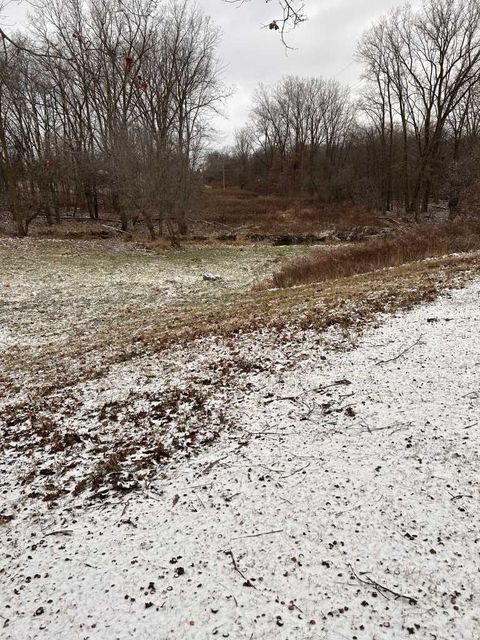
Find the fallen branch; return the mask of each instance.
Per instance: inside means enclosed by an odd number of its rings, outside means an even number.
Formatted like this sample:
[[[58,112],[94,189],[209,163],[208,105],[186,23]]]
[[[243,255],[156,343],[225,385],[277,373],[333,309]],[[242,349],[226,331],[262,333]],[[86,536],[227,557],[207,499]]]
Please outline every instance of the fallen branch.
[[[394,424],[384,426],[382,427],[374,427],[376,428],[367,427],[370,433],[387,430],[392,429],[392,433],[394,433],[399,430],[408,428],[408,427],[412,426],[412,423],[392,423]]]
[[[370,587],[372,587],[379,593],[384,596],[386,592],[392,595],[397,599],[401,598],[407,600],[409,604],[416,605],[418,602],[417,598],[412,597],[395,591],[383,585],[368,577],[368,576],[363,580],[355,571],[352,565],[349,564],[347,565],[350,570],[355,578],[361,583]]]
[[[233,553],[230,549],[229,551],[225,551],[225,554],[231,557],[233,565],[234,570],[240,575],[245,582],[244,581],[244,586],[251,587],[255,589],[256,589],[255,585],[247,578],[246,577],[238,567]]]
[[[123,524],[130,525],[135,528],[136,528],[139,526],[130,519],[132,518],[127,518],[129,519],[120,520],[119,524]]]
[[[307,469],[311,464],[310,461],[308,464],[303,467],[296,469],[291,473],[287,475],[279,477],[281,478],[279,479],[285,479],[290,477]]]
[[[452,494],[449,490],[448,494],[449,493],[451,497],[452,502],[453,501],[455,501],[459,499],[466,498],[473,498],[473,495],[467,494],[460,494],[456,495]]]
[[[321,386],[312,390],[313,392],[322,394],[324,393],[329,389],[336,386],[342,386],[340,385],[348,386],[352,384],[352,382],[345,378],[344,378],[327,385]]]
[[[249,538],[259,537],[268,535],[272,535],[278,533],[283,532],[283,528],[278,530],[274,530],[260,533],[241,536],[230,539],[233,540],[237,540]]]
[[[123,230],[116,227],[110,226],[111,225],[102,224],[101,226],[123,234],[128,232],[123,231]]]
[[[412,349],[419,343],[423,336],[423,334],[422,333],[414,343],[403,350],[398,354],[394,357],[384,360],[377,361],[375,364],[378,365],[396,361]]]
[[[72,530],[66,529],[62,530],[59,530],[46,533],[45,532],[45,536],[61,535],[65,535],[69,536],[73,534]]]
[[[268,431],[264,431],[254,432],[246,430],[247,435],[269,435],[286,436],[285,432]]]
[[[242,225],[238,227],[232,227],[218,221],[210,221],[203,219],[196,219],[188,217],[187,216],[186,220],[191,223],[198,224],[203,224],[222,227],[232,233],[250,229],[250,227],[246,225]]]

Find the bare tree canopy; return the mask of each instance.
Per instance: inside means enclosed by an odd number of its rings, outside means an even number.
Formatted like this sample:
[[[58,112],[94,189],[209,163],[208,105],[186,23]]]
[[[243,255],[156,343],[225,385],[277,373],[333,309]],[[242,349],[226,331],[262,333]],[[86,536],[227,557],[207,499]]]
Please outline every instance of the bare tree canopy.
[[[16,222],[18,235],[26,235],[31,218],[44,214],[49,222],[60,221],[60,209],[75,209],[83,203],[93,219],[98,217],[100,208],[113,211],[125,232],[134,218],[143,217],[154,237],[153,219],[164,222],[172,234],[174,224],[183,234],[192,190],[192,179],[208,129],[208,115],[215,112],[225,93],[220,77],[221,70],[216,55],[220,34],[209,18],[186,0],[163,6],[160,13],[153,0],[55,0],[37,6],[30,36],[20,34],[13,39],[3,37],[3,48],[0,52],[0,166],[8,207]]]
[[[385,169],[389,173],[383,177],[385,204],[388,208],[392,188],[395,133],[400,130],[402,138],[401,165],[404,207],[408,211],[426,210],[443,151],[445,134],[450,126],[462,127],[472,123],[472,115],[478,90],[480,63],[480,5],[477,0],[426,0],[421,8],[415,10],[408,6],[393,11],[372,27],[364,36],[359,46],[359,56],[364,65],[364,73],[369,87],[364,99],[364,110],[381,135]]]
[[[251,116],[246,129],[238,132],[233,149],[222,160],[227,176],[235,177],[239,184],[283,193],[314,195],[327,201],[346,200],[384,211],[398,210],[417,217],[428,212],[431,201],[448,201],[451,214],[455,215],[461,198],[480,181],[478,170],[480,151],[480,7],[478,0],[425,0],[421,6],[396,8],[367,29],[358,46],[358,58],[363,67],[363,81],[358,84],[360,93],[355,101],[337,81],[318,78],[287,77],[273,86],[259,86],[253,100]],[[214,165],[207,170],[215,174]]]
[[[479,179],[480,139],[480,5],[478,0],[426,0],[418,7],[405,6],[388,13],[369,28],[358,45],[358,57],[364,69],[359,94],[355,96],[335,79],[289,76],[272,85],[257,85],[247,125],[235,133],[233,148],[214,154],[202,165],[211,114],[216,114],[225,94],[217,53],[220,34],[210,18],[186,0],[160,5],[154,0],[40,0],[30,30],[2,38],[0,54],[0,194],[3,206],[15,217],[18,234],[26,234],[30,220],[41,214],[52,224],[65,212],[82,208],[94,219],[103,211],[112,213],[126,231],[137,218],[144,218],[152,236],[164,227],[172,235],[185,232],[192,192],[201,165],[214,180],[221,166],[220,181],[288,195],[302,194],[328,202],[345,201],[384,211],[399,210],[417,217],[428,211],[431,201],[447,199],[453,216],[464,193]],[[285,23],[293,27],[304,19],[300,3],[291,5],[301,13],[291,14],[287,5],[280,1]]]

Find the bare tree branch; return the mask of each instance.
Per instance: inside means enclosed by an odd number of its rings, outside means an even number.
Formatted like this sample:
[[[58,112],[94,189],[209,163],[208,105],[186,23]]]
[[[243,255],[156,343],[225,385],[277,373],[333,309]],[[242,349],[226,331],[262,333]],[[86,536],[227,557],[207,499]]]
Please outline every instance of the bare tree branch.
[[[281,15],[272,19],[268,24],[264,25],[264,28],[280,33],[282,43],[288,48],[291,48],[286,41],[285,37],[288,32],[294,29],[300,24],[306,21],[307,17],[304,11],[305,5],[301,0],[275,0],[281,12]],[[240,6],[252,0],[224,0],[224,2]],[[266,0],[267,4],[273,0]]]

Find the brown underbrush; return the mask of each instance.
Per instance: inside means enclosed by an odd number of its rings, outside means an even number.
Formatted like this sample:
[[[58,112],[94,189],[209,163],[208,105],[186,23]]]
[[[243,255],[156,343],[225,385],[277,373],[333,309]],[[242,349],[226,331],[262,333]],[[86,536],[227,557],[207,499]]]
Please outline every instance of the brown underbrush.
[[[370,272],[389,267],[395,267],[417,261],[457,253],[461,253],[480,249],[480,221],[459,219],[451,222],[415,225],[400,229],[395,234],[370,239],[358,244],[343,245],[329,251],[320,250],[284,263],[278,272],[260,286],[266,288],[284,288],[317,282],[323,282]]]

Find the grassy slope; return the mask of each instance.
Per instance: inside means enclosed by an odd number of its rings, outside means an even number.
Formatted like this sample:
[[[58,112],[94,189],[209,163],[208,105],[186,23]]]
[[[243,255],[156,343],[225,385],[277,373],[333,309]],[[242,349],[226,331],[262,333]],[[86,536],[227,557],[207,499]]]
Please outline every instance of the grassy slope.
[[[363,273],[368,273],[381,268],[394,267],[420,260],[452,254],[480,250],[480,222],[476,220],[467,220],[459,219],[453,222],[407,226],[398,230],[395,234],[384,237],[371,238],[361,243],[339,245],[332,253],[312,252],[308,255],[298,257],[284,264],[264,286],[287,287],[310,283],[328,281]]]
[[[216,289],[214,283],[208,295],[192,295],[166,303],[143,299],[145,288],[141,275],[149,268],[151,258],[110,254],[108,260],[118,267],[122,263],[121,283],[114,296],[106,299],[105,283],[95,280],[95,268],[85,247],[76,246],[77,255],[74,261],[67,261],[76,278],[79,261],[90,271],[93,282],[84,303],[78,307],[78,293],[71,290],[68,269],[60,275],[68,280],[54,286],[58,272],[58,262],[50,260],[51,270],[44,271],[42,278],[33,278],[39,295],[31,301],[25,293],[24,302],[4,301],[4,319],[12,306],[19,305],[18,313],[11,318],[18,322],[33,322],[31,333],[36,329],[44,334],[42,339],[9,347],[3,351],[0,390],[5,399],[28,393],[31,400],[64,386],[103,375],[111,364],[164,349],[172,344],[185,343],[210,335],[228,336],[240,331],[253,331],[267,327],[280,330],[285,327],[324,329],[333,325],[346,330],[359,329],[374,318],[376,314],[408,308],[421,301],[433,299],[443,287],[458,286],[480,272],[480,253],[439,258],[323,283],[282,290],[250,291],[245,287]],[[270,253],[255,265],[259,275],[265,275],[270,260],[277,259]],[[238,250],[229,249],[228,260],[235,263],[239,258]],[[104,303],[99,313],[96,305],[101,299]],[[107,281],[113,275],[107,269]],[[204,271],[212,269],[206,263]],[[133,295],[127,294],[133,286]]]

